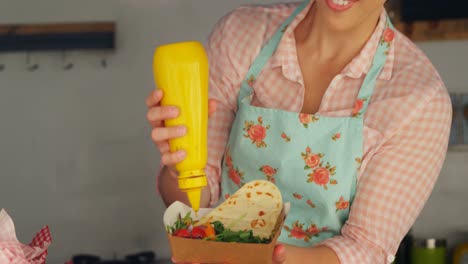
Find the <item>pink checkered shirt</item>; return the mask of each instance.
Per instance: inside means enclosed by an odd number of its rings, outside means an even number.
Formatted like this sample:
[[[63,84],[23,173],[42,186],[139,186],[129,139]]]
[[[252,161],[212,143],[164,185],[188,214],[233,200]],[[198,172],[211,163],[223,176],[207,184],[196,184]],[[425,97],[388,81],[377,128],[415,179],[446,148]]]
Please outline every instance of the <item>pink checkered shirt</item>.
[[[431,193],[445,159],[452,114],[452,109],[448,93],[437,71],[419,48],[397,31],[385,67],[377,81],[376,88],[364,118],[364,154],[358,178],[357,194],[351,210],[349,219],[342,229],[342,235],[326,240],[323,244],[333,249],[343,264],[365,264],[388,263],[392,261],[401,240],[413,224]],[[226,15],[218,22],[209,38],[208,50],[210,61],[210,97],[218,101],[218,109],[209,121],[209,164],[207,170],[213,205],[217,203],[220,192],[220,172],[222,158],[236,110],[236,102],[241,82],[259,51],[280,25],[293,11],[297,5],[289,3],[264,6],[243,6]],[[294,21],[288,28],[277,50],[255,83],[254,106],[301,112],[304,96],[304,89],[301,71],[298,64],[293,30],[309,10],[311,3]],[[376,30],[362,50],[338,76],[334,77],[322,100],[318,114],[332,116],[347,116],[351,114],[358,91],[370,66],[387,18],[384,10]]]

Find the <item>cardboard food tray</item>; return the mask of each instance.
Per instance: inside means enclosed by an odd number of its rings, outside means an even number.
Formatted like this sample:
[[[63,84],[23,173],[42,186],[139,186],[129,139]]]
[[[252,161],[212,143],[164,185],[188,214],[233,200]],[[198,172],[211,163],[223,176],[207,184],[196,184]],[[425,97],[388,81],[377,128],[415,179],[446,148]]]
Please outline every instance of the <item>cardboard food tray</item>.
[[[182,238],[173,236],[169,233],[168,236],[173,258],[180,262],[211,264],[227,263],[232,264],[271,264],[274,249],[286,216],[285,208],[284,205],[282,211],[279,216],[274,229],[274,236],[272,240],[269,244],[238,243],[232,242],[220,242]]]

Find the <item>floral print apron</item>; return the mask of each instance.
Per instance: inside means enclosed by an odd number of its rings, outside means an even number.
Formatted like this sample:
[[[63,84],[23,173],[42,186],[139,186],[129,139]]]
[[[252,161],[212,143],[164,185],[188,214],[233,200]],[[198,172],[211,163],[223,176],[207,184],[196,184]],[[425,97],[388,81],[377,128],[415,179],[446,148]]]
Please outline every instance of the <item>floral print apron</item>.
[[[261,51],[251,66],[247,75],[241,86],[238,98],[238,111],[232,127],[222,164],[222,198],[224,199],[239,189],[244,183],[258,179],[266,179],[275,183],[281,191],[284,202],[291,202],[291,208],[279,238],[280,242],[304,247],[311,246],[324,240],[340,234],[340,229],[348,218],[350,209],[356,190],[356,181],[363,151],[363,117],[374,89],[376,80],[384,66],[394,31],[389,20],[375,55],[373,64],[362,85],[351,116],[347,117],[330,117],[256,107],[251,105],[253,91],[252,86],[264,66],[274,53],[288,24],[307,6],[308,1],[304,1],[283,24]]]

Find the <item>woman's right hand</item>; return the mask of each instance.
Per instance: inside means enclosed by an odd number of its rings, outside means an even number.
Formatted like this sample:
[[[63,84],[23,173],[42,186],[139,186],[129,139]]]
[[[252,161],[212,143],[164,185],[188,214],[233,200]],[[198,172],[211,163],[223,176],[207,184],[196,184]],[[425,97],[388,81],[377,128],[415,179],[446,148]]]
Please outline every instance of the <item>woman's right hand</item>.
[[[146,104],[148,108],[147,118],[152,128],[151,137],[161,154],[161,160],[162,164],[170,168],[174,171],[174,165],[185,159],[186,153],[183,149],[173,153],[170,152],[169,143],[170,139],[181,137],[186,134],[186,127],[182,126],[174,127],[164,127],[164,120],[176,118],[179,114],[179,109],[174,106],[161,106],[160,102],[163,96],[163,92],[155,88],[146,99]],[[214,100],[209,100],[208,109],[209,116],[216,110],[216,104]]]
[[[170,167],[174,166],[185,158],[186,154],[184,150],[180,150],[171,154],[169,147],[169,140],[175,138],[184,136],[186,132],[186,128],[184,126],[170,127],[164,127],[164,120],[176,118],[179,114],[178,108],[174,106],[161,106],[160,103],[164,93],[160,90],[154,90],[146,99],[146,104],[148,108],[147,114],[147,118],[152,128],[151,137],[161,154],[161,161],[163,165]]]

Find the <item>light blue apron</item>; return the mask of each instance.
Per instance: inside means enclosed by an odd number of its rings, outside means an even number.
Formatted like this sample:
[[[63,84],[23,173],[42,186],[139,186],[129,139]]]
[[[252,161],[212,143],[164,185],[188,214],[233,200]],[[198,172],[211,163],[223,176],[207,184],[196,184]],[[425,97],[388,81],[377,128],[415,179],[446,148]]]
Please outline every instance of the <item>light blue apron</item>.
[[[348,218],[349,210],[355,194],[357,174],[359,169],[363,152],[363,117],[374,89],[376,80],[385,63],[390,42],[384,38],[384,34],[375,55],[373,64],[364,81],[355,104],[355,110],[350,117],[329,117],[256,107],[251,105],[253,90],[251,86],[277,48],[287,26],[307,5],[309,1],[304,1],[283,24],[261,51],[251,66],[245,79],[242,83],[238,99],[238,111],[231,130],[222,165],[222,197],[225,198],[239,189],[244,183],[257,179],[267,179],[275,183],[281,191],[284,202],[291,202],[291,208],[280,237],[279,242],[300,246],[311,246],[324,240],[340,234],[340,229]],[[388,19],[386,30],[394,30]]]

